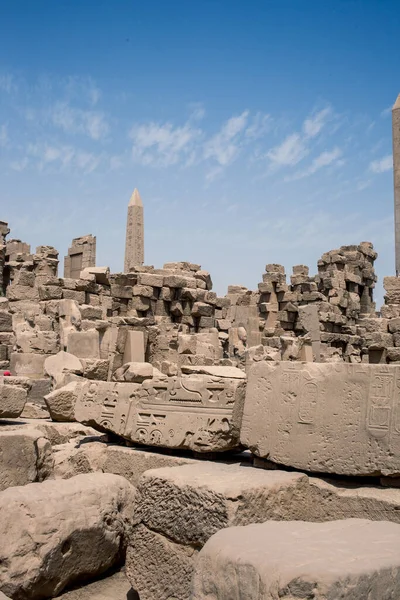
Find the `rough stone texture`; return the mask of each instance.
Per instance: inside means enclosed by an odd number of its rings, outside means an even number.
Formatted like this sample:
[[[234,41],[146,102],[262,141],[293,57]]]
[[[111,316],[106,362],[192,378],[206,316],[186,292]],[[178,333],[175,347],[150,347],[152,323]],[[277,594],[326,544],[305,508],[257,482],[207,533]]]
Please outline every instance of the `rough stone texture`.
[[[57,354],[50,356],[45,360],[44,365],[45,372],[55,380],[56,384],[59,383],[65,372],[72,372],[78,374],[82,374],[82,362],[74,355],[60,350]]]
[[[24,431],[6,430],[7,431],[0,430],[0,491],[12,486],[21,486],[38,481],[40,482],[53,476],[53,465],[54,461],[50,442],[41,432],[32,428],[24,428]]]
[[[187,457],[176,456],[154,452],[144,448],[129,448],[101,441],[90,441],[88,437],[83,443],[77,443],[75,439],[54,448],[55,454],[55,476],[64,479],[72,477],[78,474],[98,471],[120,475],[126,478],[132,485],[137,486],[142,475],[146,470],[190,464],[195,465],[200,461]]]
[[[80,382],[72,381],[61,388],[57,389],[44,397],[45,401],[51,417],[55,421],[75,421],[75,405],[79,389],[82,384]]]
[[[313,598],[321,600],[389,600],[400,597],[400,526],[389,523],[354,519],[316,524],[300,522],[272,522],[240,528],[236,527],[221,531],[211,538],[199,554],[193,584],[192,600],[232,600],[242,598],[249,600],[307,600]]]
[[[120,556],[128,526],[134,523],[134,510],[135,490],[124,478],[114,475],[97,473],[78,476],[67,481],[49,481],[6,490],[0,494],[0,528],[2,543],[0,549],[0,560],[8,568],[0,570],[0,589],[15,600],[23,600],[45,598],[59,594],[66,586],[81,579],[99,575],[113,565]]]
[[[400,386],[400,367],[385,365],[369,365],[298,363],[271,363],[261,362],[252,366],[249,373],[241,433],[241,442],[258,456],[267,458],[271,461],[304,470],[351,475],[391,475],[400,473],[400,406],[397,393]]]
[[[153,446],[188,449],[200,452],[220,452],[238,447],[239,428],[244,396],[244,384],[243,380],[197,375],[146,380],[141,384],[102,382],[86,382],[79,389],[79,394],[75,406],[75,420],[117,434],[136,443]]]
[[[184,600],[189,598],[190,578],[196,553],[211,535],[220,529],[234,525],[241,525],[273,519],[289,518],[288,506],[301,504],[309,479],[303,474],[278,471],[263,471],[247,466],[205,462],[194,465],[151,470],[143,474],[138,487],[138,513],[141,519],[141,525],[131,533],[127,555],[127,575],[132,585],[139,593],[141,600],[166,600],[174,598]]]
[[[20,386],[5,384],[3,377],[0,377],[0,418],[11,418],[18,417],[24,409],[27,398],[27,390]]]
[[[139,600],[138,596],[132,589],[123,571],[119,571],[106,577],[70,591],[64,593],[57,597],[60,600]]]
[[[93,328],[87,331],[71,331],[68,336],[68,340],[67,347],[68,353],[72,354],[79,358],[89,358],[100,359],[100,343],[99,332]]]
[[[33,353],[21,353],[11,352],[10,369],[13,375],[29,377],[33,379],[42,379],[44,376],[44,362],[46,358],[46,355]]]

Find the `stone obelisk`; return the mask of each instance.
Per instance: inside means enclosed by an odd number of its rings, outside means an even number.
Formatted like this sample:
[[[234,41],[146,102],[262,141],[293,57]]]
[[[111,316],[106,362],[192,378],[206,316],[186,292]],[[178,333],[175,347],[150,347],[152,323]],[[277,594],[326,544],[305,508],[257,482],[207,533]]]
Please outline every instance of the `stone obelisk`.
[[[144,225],[143,204],[138,190],[135,188],[129,202],[128,208],[127,221],[126,236],[125,253],[124,272],[128,273],[133,266],[140,266],[144,264]]]
[[[393,153],[394,190],[395,228],[395,259],[396,275],[400,276],[400,93],[392,109],[392,131]]]

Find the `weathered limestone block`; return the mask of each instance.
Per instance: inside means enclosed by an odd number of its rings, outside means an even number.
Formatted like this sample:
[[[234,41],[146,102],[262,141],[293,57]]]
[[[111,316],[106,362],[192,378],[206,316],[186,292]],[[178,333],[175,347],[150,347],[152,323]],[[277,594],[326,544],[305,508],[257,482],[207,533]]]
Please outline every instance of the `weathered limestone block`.
[[[14,375],[28,377],[34,379],[42,379],[44,376],[44,362],[46,358],[45,354],[27,353],[21,353],[11,352],[10,369]]]
[[[75,406],[81,384],[79,381],[71,381],[63,387],[54,390],[45,396],[44,398],[51,417],[55,421],[68,422],[75,421]]]
[[[77,476],[66,481],[57,480],[7,489],[0,494],[0,534],[2,541],[0,549],[0,561],[8,567],[0,571],[0,589],[15,600],[23,600],[56,596],[69,584],[82,578],[88,578],[105,572],[120,557],[127,529],[134,521],[134,510],[135,490],[124,478],[114,475],[97,473]]]
[[[0,491],[12,486],[20,486],[39,481],[43,481],[53,476],[53,458],[51,445],[48,439],[39,430],[31,428],[25,428],[21,431],[15,430],[0,430]]]
[[[140,525],[134,528],[129,540],[126,566],[128,579],[140,595],[141,600],[168,600],[174,598],[185,600],[190,599],[190,583],[197,552],[211,536],[222,528],[274,519],[290,518],[290,508],[302,503],[308,480],[307,476],[299,473],[288,473],[280,471],[264,471],[247,466],[204,462],[199,464],[152,470],[143,474],[138,487],[138,513],[141,519]],[[152,555],[158,558],[151,560]]]
[[[244,380],[198,375],[145,380],[142,384],[105,382],[86,382],[81,386],[75,406],[75,420],[117,434],[136,443],[172,448],[190,449],[199,452],[214,452],[225,451],[237,447],[245,387]]]
[[[272,363],[260,362],[252,366],[249,371],[241,434],[241,442],[258,456],[267,458],[274,462],[305,470],[351,475],[394,475],[400,473],[400,405],[398,401],[398,389],[400,385],[400,367],[387,365],[332,363],[328,364],[306,363]]]
[[[130,362],[125,364],[120,368],[116,372],[114,378],[117,381],[124,381],[134,383],[141,383],[147,379],[151,379],[154,375],[154,367],[150,363],[142,362]]]
[[[18,385],[11,385],[5,382],[3,377],[0,377],[0,418],[11,418],[18,417],[23,411],[27,398],[27,390]]]
[[[178,466],[188,464],[197,464],[201,460],[181,456],[177,456],[154,452],[146,448],[126,447],[105,442],[103,439],[106,435],[101,436],[101,441],[98,433],[98,438],[92,437],[83,438],[85,443],[78,443],[74,440],[55,447],[55,464],[54,468],[55,476],[64,479],[72,477],[82,473],[97,472],[111,473],[125,477],[132,485],[137,486],[143,473],[150,469]]]
[[[389,523],[355,519],[318,524],[301,522],[269,522],[240,528],[236,527],[220,531],[208,541],[198,557],[193,583],[192,600],[216,599],[223,600],[242,598],[249,600],[270,600],[279,598],[305,600],[312,598],[354,600],[380,600],[399,597],[400,593],[400,526]]]
[[[100,343],[99,332],[95,329],[85,331],[71,331],[68,336],[67,352],[80,358],[100,358]]]
[[[9,312],[5,310],[0,310],[0,332],[12,332],[12,314]]]
[[[58,384],[62,382],[66,372],[70,373],[81,374],[83,370],[81,361],[74,355],[61,350],[57,354],[47,357],[44,363],[44,369],[47,374],[55,380],[56,384]]]

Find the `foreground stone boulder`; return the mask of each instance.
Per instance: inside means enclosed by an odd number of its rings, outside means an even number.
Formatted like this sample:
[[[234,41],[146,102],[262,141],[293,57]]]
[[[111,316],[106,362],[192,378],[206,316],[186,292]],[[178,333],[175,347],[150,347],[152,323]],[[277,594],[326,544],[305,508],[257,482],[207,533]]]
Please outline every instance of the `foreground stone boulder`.
[[[77,476],[66,481],[49,481],[11,488],[0,493],[0,564],[5,565],[0,571],[0,590],[15,600],[41,599],[55,596],[71,583],[103,573],[119,559],[124,546],[127,529],[134,520],[135,489],[121,476],[97,473]]]
[[[51,392],[44,397],[45,402],[51,417],[54,421],[65,422],[70,422],[75,421],[75,405],[78,395],[79,388],[81,383],[76,381],[72,381],[64,386]]]
[[[219,452],[236,448],[239,444],[240,423],[243,406],[245,387],[245,380],[201,375],[166,377],[158,379],[149,379],[140,384],[93,381],[86,381],[79,388],[74,411],[75,420],[99,429],[117,434],[133,442],[151,446],[186,449],[202,452]],[[48,396],[46,400],[51,411]]]
[[[19,416],[23,412],[25,404],[27,400],[27,391],[24,386],[18,384],[18,378],[13,377],[10,382],[5,377],[0,377],[0,418],[14,418]]]
[[[388,600],[400,597],[400,526],[389,523],[354,519],[316,524],[301,522],[271,522],[243,527],[235,527],[221,531],[211,538],[199,554],[193,584],[192,600],[235,600],[241,598],[248,600],[307,600],[311,599],[330,600]]]
[[[20,431],[11,430],[3,431],[0,428],[0,491],[12,486],[20,486],[35,482],[40,482],[53,476],[54,462],[51,444],[47,438],[39,430],[32,428],[25,428]]]
[[[126,562],[127,576],[133,588],[138,591],[141,600],[185,600],[190,598],[190,586],[195,560],[199,550],[214,533],[225,527],[260,522],[270,519],[290,518],[291,507],[299,512],[308,483],[308,477],[302,474],[277,471],[265,471],[247,466],[204,462],[199,464],[146,471],[140,480],[138,488],[138,514],[141,523],[134,527],[130,536]]]
[[[280,363],[260,362],[252,366],[249,372],[241,435],[241,442],[258,456],[267,458],[271,461],[303,470],[350,475],[400,475],[400,405],[398,401],[398,392],[400,385],[400,372],[396,366],[368,364]]]

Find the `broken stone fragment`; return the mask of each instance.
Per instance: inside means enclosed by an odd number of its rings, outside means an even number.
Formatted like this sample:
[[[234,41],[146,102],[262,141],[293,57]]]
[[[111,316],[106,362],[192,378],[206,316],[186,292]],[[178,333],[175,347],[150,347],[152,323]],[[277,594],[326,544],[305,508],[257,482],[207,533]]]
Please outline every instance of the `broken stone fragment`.
[[[188,449],[200,452],[217,452],[229,450],[237,447],[245,387],[245,380],[203,375],[145,379],[142,384],[135,383],[93,382],[85,381],[80,389],[75,405],[75,420],[105,431],[112,432],[136,443],[153,446]],[[51,413],[54,396],[50,395],[45,398]],[[75,390],[70,390],[67,400],[75,398]]]
[[[8,567],[0,571],[0,589],[15,600],[38,599],[57,596],[66,586],[82,579],[101,575],[121,557],[128,527],[135,523],[134,504],[136,490],[122,477],[110,474],[96,473],[76,476],[66,481],[58,480],[10,488],[0,493],[0,535],[2,542],[0,549],[0,561]]]
[[[83,370],[81,361],[74,355],[64,351],[61,351],[54,355],[47,357],[44,363],[45,372],[54,379],[56,385],[62,383],[65,373],[69,373],[82,374]]]
[[[7,431],[0,430],[0,491],[12,486],[22,486],[37,481],[43,481],[53,476],[53,458],[51,445],[48,439],[39,430],[32,428],[23,428],[25,429],[5,430]]]
[[[55,421],[64,421],[69,422],[75,420],[75,405],[77,400],[79,389],[81,382],[72,381],[64,386],[53,391],[45,396],[44,398],[51,417]]]
[[[270,522],[244,527],[234,527],[219,531],[207,542],[197,558],[191,600],[204,600],[212,589],[213,598],[235,598],[244,597],[248,600],[269,600],[273,598],[295,598],[301,600],[312,598],[339,598],[355,600],[381,600],[385,598],[397,598],[400,594],[400,525],[356,519],[321,523],[291,522]]]

